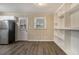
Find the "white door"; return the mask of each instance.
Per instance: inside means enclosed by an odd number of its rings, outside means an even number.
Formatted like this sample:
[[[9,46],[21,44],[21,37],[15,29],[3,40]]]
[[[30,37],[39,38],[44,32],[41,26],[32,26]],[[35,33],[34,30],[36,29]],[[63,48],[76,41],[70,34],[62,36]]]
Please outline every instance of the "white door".
[[[28,25],[28,18],[26,17],[19,17],[19,21],[18,28],[18,42],[19,40],[22,41],[27,41],[27,37]]]

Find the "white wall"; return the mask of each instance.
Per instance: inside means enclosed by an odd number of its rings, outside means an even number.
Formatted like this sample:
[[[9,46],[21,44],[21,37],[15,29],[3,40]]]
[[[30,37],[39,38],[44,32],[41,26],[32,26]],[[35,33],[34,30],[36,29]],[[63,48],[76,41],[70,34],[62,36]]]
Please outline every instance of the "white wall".
[[[71,34],[71,46],[72,54],[79,54],[79,31],[72,31]]]
[[[71,27],[79,28],[79,11],[75,11],[75,12],[71,14]]]
[[[71,31],[71,46],[72,54],[79,54],[79,31]],[[71,14],[71,27],[76,28],[78,29],[79,27],[79,11],[78,10],[76,11],[75,12]]]
[[[54,32],[53,28],[54,24],[53,26],[53,19],[54,21],[53,16],[52,14],[48,14],[42,13],[43,14],[37,13],[17,13],[19,12],[14,13],[8,12],[9,13],[4,12],[2,13],[0,13],[0,15],[1,15],[5,16],[3,15],[11,16],[24,16],[28,17],[28,32],[27,37],[28,35],[27,39],[28,37],[28,41],[53,41],[53,34],[54,36],[53,30]],[[45,29],[41,29],[43,30],[37,29],[35,29],[34,26],[34,18],[36,17],[40,17],[38,16],[42,17],[40,16],[44,17],[42,16],[46,17],[46,20],[47,24],[46,22],[47,28]]]

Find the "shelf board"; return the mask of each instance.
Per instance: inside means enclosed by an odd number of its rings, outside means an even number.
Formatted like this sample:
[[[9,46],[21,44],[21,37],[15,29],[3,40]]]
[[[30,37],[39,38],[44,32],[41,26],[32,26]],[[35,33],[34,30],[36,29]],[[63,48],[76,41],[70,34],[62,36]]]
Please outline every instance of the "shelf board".
[[[78,8],[79,4],[78,4],[73,7],[61,13],[63,14],[59,15],[62,16],[66,13],[70,13],[70,14],[74,13],[74,12],[79,10],[79,6]],[[62,8],[64,5],[63,3]]]
[[[79,10],[79,6],[78,8],[79,4],[76,5],[68,10],[67,12],[71,14],[74,13],[74,12]]]

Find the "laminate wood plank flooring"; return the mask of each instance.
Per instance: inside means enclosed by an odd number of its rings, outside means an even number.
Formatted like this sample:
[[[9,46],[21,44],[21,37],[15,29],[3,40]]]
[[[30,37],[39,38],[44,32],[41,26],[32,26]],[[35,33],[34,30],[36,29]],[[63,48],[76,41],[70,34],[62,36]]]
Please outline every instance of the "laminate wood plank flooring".
[[[31,41],[28,41],[24,42],[16,42],[11,44],[5,45],[0,45],[0,55],[66,55],[66,53],[59,48],[54,42],[45,42]]]

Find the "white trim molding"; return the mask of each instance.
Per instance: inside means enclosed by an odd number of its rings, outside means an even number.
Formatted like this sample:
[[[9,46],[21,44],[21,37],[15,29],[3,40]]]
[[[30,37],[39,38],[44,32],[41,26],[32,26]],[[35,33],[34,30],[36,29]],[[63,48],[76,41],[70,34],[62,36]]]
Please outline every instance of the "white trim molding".
[[[39,29],[37,28],[36,27],[36,23],[38,19],[40,19],[44,20],[44,28],[39,28],[40,29],[46,29],[47,26],[46,17],[35,17],[34,22],[34,28],[37,29]]]

